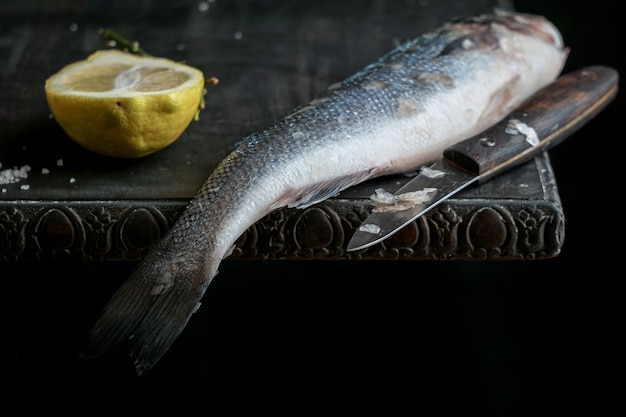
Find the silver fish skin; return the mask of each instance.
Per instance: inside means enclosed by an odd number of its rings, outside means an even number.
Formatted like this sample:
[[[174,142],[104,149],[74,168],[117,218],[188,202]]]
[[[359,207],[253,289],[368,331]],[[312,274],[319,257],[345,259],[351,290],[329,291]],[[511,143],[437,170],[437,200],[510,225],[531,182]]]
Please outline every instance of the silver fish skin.
[[[305,207],[320,202],[346,188],[377,176],[410,171],[439,157],[447,146],[479,133],[503,118],[532,94],[558,77],[569,53],[557,28],[542,16],[497,11],[492,14],[470,17],[452,21],[403,44],[269,126],[242,139],[234,149],[216,168],[170,230],[148,254],[112,297],[92,329],[85,356],[92,357],[121,349],[129,353],[137,374],[141,375],[153,367],[185,328],[224,258],[229,255],[236,240],[253,224],[274,210],[284,206]]]

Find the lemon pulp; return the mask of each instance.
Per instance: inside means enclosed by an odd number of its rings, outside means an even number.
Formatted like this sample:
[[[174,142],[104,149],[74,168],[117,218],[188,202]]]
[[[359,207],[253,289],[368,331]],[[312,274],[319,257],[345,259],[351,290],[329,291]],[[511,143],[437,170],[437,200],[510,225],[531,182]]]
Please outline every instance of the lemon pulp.
[[[45,93],[52,114],[64,131],[76,142],[87,149],[103,155],[121,158],[139,158],[153,153],[168,146],[180,137],[198,111],[204,90],[205,79],[201,71],[193,67],[163,58],[137,56],[117,50],[96,51],[85,60],[68,65],[46,80]]]

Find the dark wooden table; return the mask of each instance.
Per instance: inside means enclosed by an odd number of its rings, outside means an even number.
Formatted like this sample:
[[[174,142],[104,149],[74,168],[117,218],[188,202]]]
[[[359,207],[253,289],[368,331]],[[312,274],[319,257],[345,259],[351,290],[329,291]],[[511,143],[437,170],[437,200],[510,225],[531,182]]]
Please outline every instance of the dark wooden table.
[[[396,2],[373,1],[356,8],[352,2],[226,1],[186,1],[117,2],[100,8],[101,2],[83,2],[79,8],[67,3],[3,2],[0,9],[2,27],[0,90],[0,170],[29,167],[28,177],[12,184],[0,184],[0,261],[25,261],[69,259],[103,261],[138,260],[163,235],[212,170],[238,139],[278,118],[332,84],[347,77],[402,41],[458,16],[489,12],[499,1]],[[385,242],[367,250],[351,253],[344,251],[350,237],[370,210],[368,198],[376,187],[394,190],[407,178],[396,176],[367,182],[306,210],[282,209],[261,220],[242,237],[230,259],[547,259],[560,254],[564,229],[563,214],[549,158],[545,154],[530,163],[479,188],[466,191]],[[108,48],[97,30],[105,26],[138,41],[151,54],[184,61],[219,79],[219,85],[210,87],[199,123],[193,123],[171,147],[140,160],[117,160],[90,153],[72,142],[51,117],[44,95],[44,80],[67,64],[84,58],[96,50]]]
[[[80,360],[81,344],[104,305],[150,246],[162,235],[217,162],[238,138],[270,122],[332,83],[356,71],[401,40],[440,24],[450,17],[489,11],[493,5],[507,6],[508,1],[412,0],[346,0],[82,1],[0,0],[0,170],[31,165],[28,179],[0,187],[0,255],[0,328],[2,332],[0,416],[39,416],[57,413],[66,416],[192,416],[455,415],[510,416],[610,415],[622,405],[622,391],[615,381],[622,360],[623,298],[618,272],[623,266],[613,242],[620,236],[621,205],[616,199],[623,162],[620,152],[606,152],[621,141],[624,104],[620,94],[609,108],[564,143],[519,170],[460,196],[398,237],[363,253],[345,254],[347,239],[369,209],[366,197],[375,184],[364,184],[303,212],[282,210],[255,225],[212,283],[184,333],[152,372],[138,380],[121,365]],[[42,85],[47,77],[66,64],[105,47],[96,30],[104,25],[140,42],[150,53],[188,62],[221,81],[208,95],[208,107],[173,147],[139,161],[110,160],[82,150],[50,119]],[[566,44],[573,48],[565,71],[596,64],[617,66],[623,74],[623,52],[615,46],[623,31],[617,1],[518,0],[516,9],[545,15],[563,31]],[[567,216],[567,238],[564,242],[563,211]],[[507,262],[462,262],[485,258]],[[380,179],[386,186],[399,178]]]

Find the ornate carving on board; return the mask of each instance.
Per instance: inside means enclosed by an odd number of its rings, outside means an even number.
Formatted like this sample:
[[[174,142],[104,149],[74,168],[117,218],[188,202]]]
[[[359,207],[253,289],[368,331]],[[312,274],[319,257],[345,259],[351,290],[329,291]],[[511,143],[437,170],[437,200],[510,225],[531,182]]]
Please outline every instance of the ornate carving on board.
[[[528,205],[516,200],[483,203],[451,200],[449,204],[443,204],[381,243],[361,251],[347,252],[345,248],[349,239],[369,213],[364,205],[352,202],[330,201],[301,210],[284,208],[271,213],[252,226],[239,238],[229,260],[296,260],[319,259],[337,260],[358,259],[472,260],[493,260],[538,259],[554,257],[560,252],[564,233],[564,222],[561,207],[554,203]],[[149,203],[127,207],[120,203],[100,203],[90,205],[65,203],[20,206],[0,204],[0,261],[79,259],[94,261],[138,261],[166,233],[185,206],[183,202],[158,205]]]

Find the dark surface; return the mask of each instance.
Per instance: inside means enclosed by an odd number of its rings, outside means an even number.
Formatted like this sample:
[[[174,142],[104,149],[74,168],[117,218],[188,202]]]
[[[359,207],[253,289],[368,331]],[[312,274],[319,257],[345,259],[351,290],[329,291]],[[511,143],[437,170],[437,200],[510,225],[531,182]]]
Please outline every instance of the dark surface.
[[[3,103],[0,158],[4,168],[29,164],[32,170],[27,181],[1,186],[0,202],[24,199],[43,201],[59,199],[98,200],[191,199],[215,167],[242,137],[265,126],[309,100],[333,83],[343,80],[391,49],[394,45],[460,14],[475,14],[487,11],[497,0],[480,0],[467,5],[460,2],[436,2],[422,5],[416,0],[402,3],[371,1],[362,10],[349,2],[322,1],[308,7],[293,1],[267,0],[216,2],[206,12],[199,11],[195,0],[168,2],[158,0],[119,2],[108,7],[96,2],[87,2],[79,8],[68,3],[50,2],[47,8],[36,8],[37,0],[0,8],[4,13],[3,32],[8,39],[3,55],[6,59],[0,83],[0,99]],[[43,88],[46,78],[68,64],[85,58],[98,49],[107,49],[106,43],[98,34],[99,28],[112,26],[128,38],[141,40],[141,47],[153,55],[186,62],[201,70],[207,76],[220,79],[218,86],[207,86],[205,109],[176,142],[160,152],[138,160],[118,160],[93,154],[72,142],[50,115]],[[27,193],[19,187],[25,183],[30,186]],[[49,169],[50,174],[41,174],[42,167]],[[392,34],[388,27],[398,28]],[[63,166],[55,165],[60,158]]]
[[[186,331],[154,370],[138,380],[120,362],[79,361],[82,340],[92,320],[132,268],[132,263],[94,264],[70,263],[1,265],[2,293],[2,376],[6,387],[0,396],[11,411],[1,415],[39,415],[55,413],[67,415],[284,415],[359,414],[363,413],[431,415],[545,416],[573,414],[605,415],[620,404],[622,308],[618,270],[621,248],[612,242],[620,237],[620,207],[615,200],[619,163],[613,144],[620,140],[624,103],[620,94],[614,103],[580,132],[550,153],[567,221],[564,248],[558,258],[537,262],[225,262]],[[515,3],[517,10],[543,14],[559,26],[571,51],[566,70],[594,64],[609,65],[622,71],[617,6],[608,1],[588,2],[522,0]]]
[[[220,1],[201,11],[196,0],[170,1],[121,2],[105,7],[99,2],[87,2],[80,7],[63,2],[47,3],[47,8],[35,8],[37,1],[2,5],[7,62],[0,78],[0,162],[5,168],[30,166],[29,178],[0,187],[0,261],[38,261],[43,260],[136,261],[152,247],[180,214],[207,176],[245,134],[264,127],[333,84],[375,60],[397,44],[457,16],[490,11],[497,1],[368,2],[360,9],[351,2],[317,1],[315,5],[281,0],[249,1]],[[233,259],[295,259],[372,260],[405,258],[461,260],[472,259],[546,259],[558,255],[562,246],[563,216],[549,159],[542,155],[542,161],[525,165],[482,186],[463,191],[447,202],[446,213],[432,212],[374,249],[348,253],[344,246],[371,208],[369,197],[377,187],[394,191],[407,179],[404,175],[388,176],[355,186],[308,210],[280,209],[253,225],[238,242]],[[62,67],[108,46],[97,34],[101,27],[111,27],[132,39],[140,39],[142,48],[155,55],[182,60],[221,80],[217,86],[207,87],[206,108],[173,145],[157,153],[138,160],[120,160],[92,154],[71,141],[50,115],[42,87],[47,77]],[[473,231],[491,229],[490,237]]]

